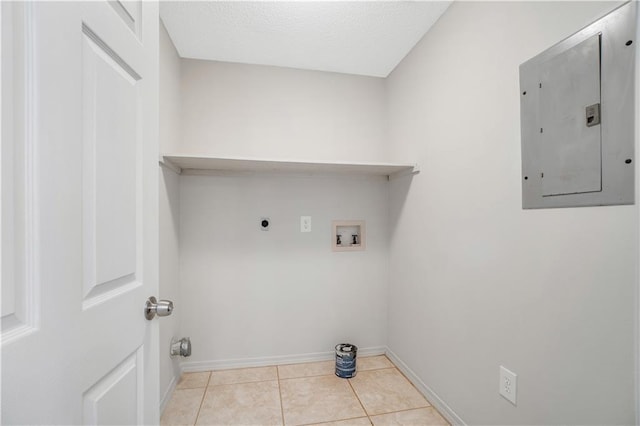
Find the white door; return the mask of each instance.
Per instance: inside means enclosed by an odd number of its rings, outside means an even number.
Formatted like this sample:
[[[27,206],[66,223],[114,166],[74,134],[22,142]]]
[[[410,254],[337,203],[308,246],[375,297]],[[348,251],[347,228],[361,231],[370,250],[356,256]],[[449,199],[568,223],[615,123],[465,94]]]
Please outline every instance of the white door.
[[[158,46],[158,3],[135,1],[97,2],[68,2],[2,3],[2,423],[7,424],[149,424],[158,422],[158,318],[147,322],[142,313],[147,297],[158,294],[157,130]]]

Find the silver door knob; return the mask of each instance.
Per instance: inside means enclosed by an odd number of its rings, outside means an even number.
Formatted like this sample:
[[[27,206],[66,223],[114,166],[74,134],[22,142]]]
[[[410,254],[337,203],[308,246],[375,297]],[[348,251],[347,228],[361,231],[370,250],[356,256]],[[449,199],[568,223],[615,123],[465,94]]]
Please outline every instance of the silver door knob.
[[[155,297],[151,296],[145,303],[145,318],[148,320],[152,320],[157,314],[159,317],[168,316],[172,314],[173,308],[173,302],[168,300],[162,300],[158,301]]]

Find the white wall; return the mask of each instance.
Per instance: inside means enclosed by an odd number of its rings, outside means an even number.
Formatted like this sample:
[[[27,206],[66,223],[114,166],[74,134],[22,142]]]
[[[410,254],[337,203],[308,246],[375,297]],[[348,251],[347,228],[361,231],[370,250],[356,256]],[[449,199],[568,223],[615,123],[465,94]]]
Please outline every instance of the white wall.
[[[389,347],[468,424],[634,424],[634,373],[638,212],[637,206],[521,210],[518,65],[616,7],[613,3],[534,2],[455,2],[387,80],[391,160],[419,162],[422,172],[409,183],[406,179],[391,182],[390,244]],[[504,365],[518,374],[518,404],[516,408],[498,395],[498,365]]]
[[[181,176],[180,250],[182,303],[190,309],[182,316],[182,333],[192,338],[193,354],[184,365],[190,369],[246,363],[248,358],[278,362],[277,356],[326,356],[338,342],[349,341],[363,348],[383,348],[386,342],[388,236],[387,231],[388,182],[383,179],[265,176]],[[384,79],[280,68],[182,59],[182,137],[179,151],[222,156],[329,161],[381,161],[386,157]],[[330,227],[332,219],[366,219],[368,234],[367,251],[358,253],[332,253]],[[312,215],[312,234],[300,234],[300,215]],[[260,231],[258,221],[263,215],[272,218],[271,232]]]
[[[386,158],[384,92],[384,79],[376,78],[263,66],[236,64],[196,60],[183,60],[182,92],[183,96],[182,133],[181,149],[185,152],[215,155],[283,159],[365,161],[382,161]]]
[[[160,111],[160,126],[161,130],[159,143],[161,152],[172,152],[179,151],[182,147],[182,124],[181,120],[182,112],[182,60],[179,56],[177,51],[161,19],[160,21],[160,56],[159,60],[160,76],[160,92],[161,98],[159,107]]]
[[[383,348],[386,343],[388,263],[388,183],[385,178],[316,177],[264,175],[260,176],[181,176],[180,246],[182,303],[189,308],[182,316],[182,331],[192,337],[193,354],[186,364],[186,369],[203,369],[247,363],[278,362],[285,360],[308,359],[329,354],[336,344],[347,341],[364,348]],[[349,220],[362,219],[366,221],[367,237],[366,252],[332,252],[331,247],[331,220]],[[301,215],[312,216],[312,233],[300,233]],[[270,231],[262,231],[259,224],[262,217],[270,217]]]
[[[179,279],[179,221],[179,176],[167,169],[162,168],[159,177],[159,233],[160,267],[159,298],[173,300],[175,309],[172,315],[160,320],[160,403],[165,404],[179,373],[179,360],[169,357],[169,347],[172,337],[180,337],[179,332],[180,319],[185,309],[180,296]],[[159,57],[160,74],[159,93],[160,137],[159,144],[161,152],[173,151],[179,143],[180,123],[180,60],[162,22],[160,22],[160,49]]]

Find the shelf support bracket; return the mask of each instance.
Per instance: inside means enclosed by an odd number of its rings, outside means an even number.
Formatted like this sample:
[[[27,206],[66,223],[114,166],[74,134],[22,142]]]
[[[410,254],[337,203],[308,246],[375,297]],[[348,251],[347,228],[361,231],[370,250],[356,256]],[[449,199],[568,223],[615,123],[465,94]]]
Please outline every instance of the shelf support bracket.
[[[176,165],[164,156],[160,156],[159,160],[159,164],[167,168],[175,173],[179,175],[182,173],[182,169]]]
[[[408,170],[401,171],[394,173],[388,175],[387,178],[389,181],[399,178],[407,176],[412,176],[420,173],[420,169],[418,165],[419,164],[414,164],[412,169]]]

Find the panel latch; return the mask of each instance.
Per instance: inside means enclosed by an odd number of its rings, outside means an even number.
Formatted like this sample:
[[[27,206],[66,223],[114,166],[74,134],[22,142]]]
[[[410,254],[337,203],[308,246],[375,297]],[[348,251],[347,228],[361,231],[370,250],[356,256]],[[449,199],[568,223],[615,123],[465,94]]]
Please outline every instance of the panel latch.
[[[590,105],[586,107],[586,126],[591,127],[600,124],[600,103],[595,103],[597,104]]]

